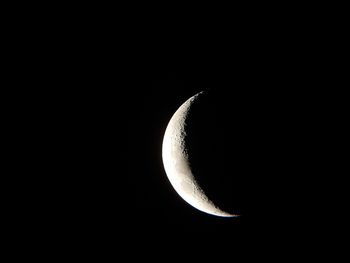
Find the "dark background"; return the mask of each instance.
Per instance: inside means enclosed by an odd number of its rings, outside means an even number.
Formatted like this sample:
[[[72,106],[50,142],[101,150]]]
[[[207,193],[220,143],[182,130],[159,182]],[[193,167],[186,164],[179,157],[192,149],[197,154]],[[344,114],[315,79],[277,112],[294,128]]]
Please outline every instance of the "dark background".
[[[309,120],[307,112],[309,91],[305,87],[305,83],[299,66],[284,61],[294,61],[288,53],[267,47],[266,56],[246,48],[232,56],[225,53],[207,52],[199,48],[194,54],[185,47],[178,50],[172,46],[167,49],[160,49],[148,56],[131,56],[132,66],[126,58],[120,68],[109,68],[109,64],[103,65],[94,60],[65,81],[83,81],[78,85],[70,83],[66,88],[57,87],[58,96],[54,99],[57,104],[55,119],[59,118],[59,126],[55,120],[51,126],[57,151],[51,160],[55,166],[55,179],[49,178],[52,187],[45,190],[55,192],[53,205],[49,202],[48,207],[53,214],[51,218],[62,231],[69,231],[69,235],[86,236],[135,235],[141,237],[156,235],[207,233],[223,236],[235,236],[240,239],[254,239],[266,234],[280,236],[285,232],[291,234],[295,226],[289,224],[301,220],[294,217],[294,210],[301,210],[304,204],[300,199],[310,178],[305,177],[303,161],[309,162],[308,147],[304,143]],[[167,180],[161,159],[161,144],[166,126],[173,113],[185,100],[198,92],[210,88],[222,113],[218,120],[223,135],[217,138],[222,151],[222,170],[232,175],[233,206],[242,216],[238,218],[220,218],[211,216],[194,209],[183,201],[172,188]]]
[[[319,40],[315,41],[317,32],[312,23],[298,26],[291,19],[279,24],[281,17],[269,19],[263,15],[252,20],[247,17],[231,19],[232,15],[226,15],[214,25],[209,18],[179,25],[179,18],[165,24],[156,19],[145,24],[128,20],[110,22],[114,16],[107,16],[100,27],[90,18],[87,23],[47,24],[44,28],[31,25],[16,46],[21,68],[31,69],[14,78],[13,87],[22,82],[27,89],[21,90],[14,88],[15,100],[25,108],[15,121],[21,127],[13,132],[21,146],[12,148],[28,160],[19,166],[31,175],[17,180],[26,198],[20,198],[20,215],[15,222],[21,229],[42,240],[56,240],[74,245],[96,245],[138,249],[142,247],[174,244],[180,247],[191,247],[198,243],[216,247],[215,253],[231,256],[232,246],[236,253],[258,251],[269,253],[272,249],[290,249],[294,238],[306,240],[316,230],[314,213],[329,212],[327,202],[321,202],[317,180],[321,178],[315,170],[326,170],[326,166],[322,159],[325,146],[323,133],[328,127],[321,122],[327,115],[329,84],[333,79],[329,71],[325,71],[324,63],[327,59]],[[221,152],[222,170],[232,175],[232,207],[242,215],[238,218],[221,218],[208,215],[191,207],[180,198],[168,182],[161,159],[161,144],[166,126],[171,116],[184,101],[198,92],[210,88],[221,113],[217,120],[222,135],[218,139]],[[23,40],[28,44],[22,47]]]

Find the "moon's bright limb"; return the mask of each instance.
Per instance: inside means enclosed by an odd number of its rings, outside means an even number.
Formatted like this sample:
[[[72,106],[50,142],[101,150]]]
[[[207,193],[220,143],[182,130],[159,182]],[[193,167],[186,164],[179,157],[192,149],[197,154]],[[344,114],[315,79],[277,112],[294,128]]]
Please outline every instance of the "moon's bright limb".
[[[186,130],[185,123],[191,106],[200,96],[204,92],[200,92],[183,103],[174,114],[167,126],[163,140],[162,151],[163,164],[168,178],[170,182],[178,194],[188,203],[199,210],[213,215],[225,217],[233,217],[238,215],[231,214],[221,210],[210,200],[208,198],[198,183],[190,168],[189,159],[185,144]]]

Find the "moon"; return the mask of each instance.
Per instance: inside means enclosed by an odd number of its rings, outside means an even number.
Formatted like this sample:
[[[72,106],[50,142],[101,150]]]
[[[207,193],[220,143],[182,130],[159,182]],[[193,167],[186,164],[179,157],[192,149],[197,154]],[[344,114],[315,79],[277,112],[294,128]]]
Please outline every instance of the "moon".
[[[188,116],[192,106],[194,104],[199,100],[204,91],[202,91],[189,98],[179,107],[170,120],[165,131],[162,147],[162,158],[165,171],[168,178],[175,191],[189,204],[200,211],[213,215],[223,217],[236,217],[237,215],[224,211],[211,201],[205,193],[195,175],[192,171],[189,159],[189,155],[185,139],[186,137],[186,123],[188,120]]]

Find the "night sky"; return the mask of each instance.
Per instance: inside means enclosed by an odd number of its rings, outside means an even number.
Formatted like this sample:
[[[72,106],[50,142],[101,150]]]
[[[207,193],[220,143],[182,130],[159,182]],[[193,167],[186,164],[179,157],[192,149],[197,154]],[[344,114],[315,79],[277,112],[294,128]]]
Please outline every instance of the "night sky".
[[[34,134],[43,142],[37,162],[43,163],[40,173],[48,175],[32,181],[39,190],[30,212],[34,217],[35,224],[47,230],[47,236],[57,235],[67,239],[87,242],[95,240],[114,245],[121,241],[128,247],[141,247],[155,239],[157,244],[172,242],[174,237],[185,237],[185,242],[216,243],[237,246],[246,249],[282,245],[289,237],[298,235],[301,228],[307,227],[311,224],[303,215],[313,204],[313,199],[306,199],[316,177],[311,172],[315,157],[310,153],[319,147],[313,124],[321,115],[314,103],[318,95],[311,81],[322,77],[309,67],[311,58],[303,56],[303,48],[281,35],[260,30],[257,24],[254,31],[224,31],[214,30],[207,36],[205,26],[201,31],[189,29],[179,39],[173,34],[158,33],[169,31],[166,27],[153,34],[145,30],[124,34],[121,41],[102,31],[96,32],[102,36],[88,45],[81,35],[70,45],[55,43],[60,47],[54,52],[48,47],[50,56],[42,61],[42,70],[28,76],[28,81],[48,89],[28,92],[41,103],[32,103],[37,114],[26,113],[32,120],[29,127],[35,123],[33,116],[42,116],[36,120],[43,128]],[[214,162],[219,163],[217,170],[231,178],[224,188],[233,190],[227,194],[229,204],[242,216],[238,218],[223,218],[205,214],[186,203],[171,186],[164,171],[161,155],[162,140],[168,122],[180,105],[190,97],[203,90],[210,90],[217,110],[214,142],[218,143]],[[196,141],[200,147],[204,165],[211,162],[202,143]],[[55,67],[48,67],[47,61],[55,61]],[[270,243],[264,243],[266,235],[270,237]],[[222,238],[233,238],[228,244]],[[197,166],[201,168],[201,160],[196,160]],[[38,218],[33,211],[43,215]]]
[[[277,234],[291,229],[284,226],[290,222],[289,213],[286,209],[294,197],[290,195],[299,184],[296,163],[298,156],[294,154],[299,146],[298,134],[300,126],[295,126],[295,116],[299,114],[295,105],[301,105],[300,90],[295,89],[292,69],[283,67],[274,59],[263,66],[263,58],[252,51],[248,57],[247,51],[233,55],[212,52],[206,55],[201,48],[194,53],[183,49],[175,51],[171,50],[158,50],[157,56],[153,53],[125,57],[121,66],[109,67],[100,63],[88,63],[75,72],[76,64],[64,69],[50,100],[46,101],[53,110],[47,117],[48,121],[56,120],[45,129],[57,134],[54,141],[57,157],[46,162],[47,167],[56,167],[54,179],[50,179],[51,187],[45,190],[54,196],[52,208],[53,217],[61,223],[56,226],[63,231],[70,231],[70,235],[104,236],[123,235],[146,237],[150,235],[209,233],[240,238],[253,239],[268,232]],[[183,102],[198,92],[209,89],[220,113],[216,120],[218,129],[216,162],[222,163],[218,167],[219,171],[230,176],[232,191],[229,197],[234,210],[241,214],[241,218],[220,218],[206,214],[192,207],[180,198],[169,183],[164,170],[161,155],[161,147],[165,129],[172,115]],[[74,78],[68,75],[69,70],[74,71]],[[204,162],[211,162],[207,157]],[[60,84],[69,83],[67,87]]]

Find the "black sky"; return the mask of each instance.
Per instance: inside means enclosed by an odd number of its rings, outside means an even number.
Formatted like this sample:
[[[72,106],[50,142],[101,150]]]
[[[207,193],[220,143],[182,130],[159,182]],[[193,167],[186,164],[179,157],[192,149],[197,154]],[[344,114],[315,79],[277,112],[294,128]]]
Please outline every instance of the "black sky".
[[[27,200],[28,213],[48,237],[59,236],[66,240],[77,240],[87,242],[99,240],[116,245],[121,241],[128,247],[141,247],[155,239],[157,244],[172,242],[174,237],[184,237],[188,244],[195,242],[233,246],[239,246],[246,251],[273,246],[280,247],[292,237],[303,235],[301,230],[312,226],[305,216],[316,201],[309,197],[316,175],[311,171],[316,164],[315,150],[321,152],[319,133],[313,126],[323,115],[318,105],[324,103],[318,98],[324,90],[313,82],[321,83],[328,78],[316,67],[320,59],[316,44],[308,40],[307,32],[301,31],[293,38],[288,24],[274,26],[243,20],[238,25],[215,27],[210,23],[179,28],[176,24],[160,26],[159,20],[150,25],[139,24],[129,31],[123,25],[112,30],[103,27],[67,30],[68,36],[57,39],[55,35],[45,37],[48,44],[35,46],[43,55],[33,67],[34,73],[20,77],[35,87],[20,93],[24,102],[29,94],[36,99],[28,102],[34,111],[22,112],[30,122],[23,124],[29,138],[38,151],[37,155],[29,152],[36,162],[28,162],[28,168],[40,162],[39,176],[24,181],[23,186],[29,181],[38,191],[31,190],[35,201]],[[168,182],[161,159],[161,146],[165,128],[172,115],[183,102],[200,91],[210,89],[221,113],[217,120],[222,135],[218,140],[221,152],[217,159],[223,162],[220,170],[233,175],[232,196],[234,207],[242,216],[238,218],[221,218],[208,215],[191,207],[181,199]],[[208,237],[213,233],[218,239]]]
[[[81,63],[79,53],[72,53],[80,63],[61,68],[60,75],[54,72],[50,78],[57,77],[56,88],[49,92],[54,96],[45,103],[56,105],[54,112],[48,116],[48,121],[57,118],[65,125],[52,124],[52,128],[58,135],[56,141],[60,156],[57,166],[58,182],[54,189],[65,192],[63,199],[72,216],[64,208],[58,196],[56,202],[64,210],[63,217],[70,217],[77,221],[74,225],[79,228],[96,223],[93,229],[98,232],[109,228],[115,231],[148,232],[211,232],[231,235],[243,232],[266,231],[264,224],[277,229],[286,218],[284,207],[291,200],[287,193],[296,183],[293,175],[294,149],[298,145],[297,136],[299,128],[294,125],[296,116],[301,116],[298,107],[302,107],[305,90],[295,83],[302,79],[299,67],[295,67],[293,55],[282,48],[277,49],[267,45],[256,50],[253,44],[247,46],[246,42],[215,45],[210,50],[198,41],[192,44],[174,42],[170,45],[156,44],[152,48],[143,46],[141,51],[133,46],[118,55],[109,57],[102,48],[99,56],[104,59],[90,57],[90,61]],[[184,101],[198,92],[207,89],[211,89],[223,114],[217,121],[222,124],[223,137],[219,139],[224,152],[223,158],[226,171],[235,174],[236,185],[231,186],[238,201],[234,207],[243,213],[240,219],[225,219],[213,217],[196,210],[187,204],[179,197],[168,183],[161,159],[161,144],[166,126],[171,116]]]

